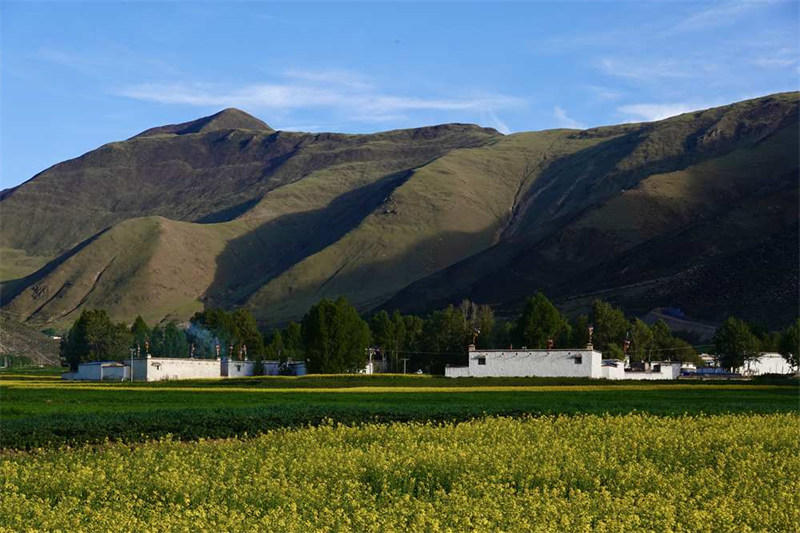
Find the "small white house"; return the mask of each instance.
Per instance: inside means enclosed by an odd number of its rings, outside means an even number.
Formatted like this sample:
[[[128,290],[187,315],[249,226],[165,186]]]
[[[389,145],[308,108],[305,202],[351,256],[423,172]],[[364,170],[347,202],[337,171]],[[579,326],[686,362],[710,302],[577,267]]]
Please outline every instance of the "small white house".
[[[237,377],[244,377],[256,375],[256,370],[257,364],[255,361],[241,360],[235,360],[223,359],[221,362],[221,376],[230,378]]]
[[[62,379],[72,380],[111,381],[121,381],[129,379],[129,367],[125,364],[113,361],[93,361],[79,364],[77,372],[67,372],[62,374]]]
[[[583,377],[603,378],[602,354],[588,347],[584,350],[575,349],[531,350],[477,350],[471,345],[468,352],[468,367],[446,367],[445,372],[446,377]]]
[[[648,365],[650,367],[640,370],[626,369],[623,377],[617,379],[636,380],[673,380],[678,378],[681,374],[682,362],[654,362]]]

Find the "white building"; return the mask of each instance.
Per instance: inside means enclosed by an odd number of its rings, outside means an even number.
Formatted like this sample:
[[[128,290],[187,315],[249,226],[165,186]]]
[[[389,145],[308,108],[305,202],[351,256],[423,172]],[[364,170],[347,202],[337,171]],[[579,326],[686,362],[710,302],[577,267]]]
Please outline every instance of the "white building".
[[[234,361],[214,359],[175,358],[157,357],[149,356],[128,359],[123,362],[89,362],[80,364],[77,372],[69,372],[62,374],[62,379],[73,380],[155,381],[191,379],[218,379],[222,377],[232,377],[251,376],[255,374],[256,363],[251,361]]]
[[[155,381],[189,379],[200,379],[221,378],[222,361],[218,359],[170,358],[162,357],[154,357],[150,355],[144,357],[134,358],[125,362],[132,365],[133,381]]]
[[[622,360],[603,360],[600,352],[596,351],[589,345],[586,349],[516,350],[477,350],[471,345],[468,354],[468,366],[460,367],[446,367],[445,377],[584,377],[615,380],[673,380],[679,377],[682,363],[662,362],[652,363],[646,370],[636,370],[626,369]]]
[[[233,360],[223,359],[221,362],[221,376],[230,378],[237,377],[244,377],[257,375],[256,374],[257,363],[255,361],[241,360]]]
[[[471,345],[468,354],[468,367],[446,367],[445,372],[446,377],[582,377],[603,378],[602,354],[588,347],[584,350],[575,349],[531,350],[477,350]]]
[[[778,353],[763,353],[756,359],[746,361],[744,366],[736,370],[744,376],[754,376],[768,374],[789,374],[794,373],[796,369],[792,368],[784,357]]]
[[[94,361],[80,364],[76,372],[67,372],[62,374],[62,379],[72,380],[113,381],[123,381],[129,379],[129,366],[115,361]]]

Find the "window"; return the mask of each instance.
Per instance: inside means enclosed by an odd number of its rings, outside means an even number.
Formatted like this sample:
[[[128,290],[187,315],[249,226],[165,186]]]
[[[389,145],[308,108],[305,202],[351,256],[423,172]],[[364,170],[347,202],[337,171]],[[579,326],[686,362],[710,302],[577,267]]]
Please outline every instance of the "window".
[[[478,357],[478,365],[486,365],[486,358],[484,357]]]
[[[582,357],[581,355],[577,355],[575,356],[574,357],[574,363],[577,364],[582,364]]]

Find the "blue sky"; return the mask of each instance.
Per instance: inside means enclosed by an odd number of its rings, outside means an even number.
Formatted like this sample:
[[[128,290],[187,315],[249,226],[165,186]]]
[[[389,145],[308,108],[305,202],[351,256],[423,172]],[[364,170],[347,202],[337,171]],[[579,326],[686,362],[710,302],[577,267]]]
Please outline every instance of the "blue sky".
[[[127,138],[152,126],[189,120],[232,106],[248,111],[277,129],[313,131],[369,132],[450,122],[476,123],[511,132],[653,120],[687,111],[798,88],[800,69],[798,46],[798,1],[728,2],[435,2],[191,2],[116,1],[52,2],[5,0],[0,5],[0,189],[16,185],[59,161],[78,156],[104,143]]]

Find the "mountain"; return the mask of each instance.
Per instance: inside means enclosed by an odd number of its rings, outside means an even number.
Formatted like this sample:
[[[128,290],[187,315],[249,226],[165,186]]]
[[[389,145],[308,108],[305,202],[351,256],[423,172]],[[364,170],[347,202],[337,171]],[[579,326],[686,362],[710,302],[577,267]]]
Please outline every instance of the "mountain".
[[[364,312],[382,308],[422,312],[465,298],[494,305],[501,313],[512,313],[526,295],[543,288],[567,311],[580,311],[597,296],[609,299],[638,315],[657,307],[679,307],[696,319],[717,322],[731,313],[778,326],[797,316],[798,272],[798,93],[784,93],[682,115],[661,121],[578,130],[561,129],[505,135],[473,125],[455,124],[363,135],[280,132],[239,110],[228,110],[189,123],[153,128],[126,141],[112,143],[44,171],[27,182],[0,195],[0,258],[6,280],[0,288],[4,308],[33,325],[69,324],[84,307],[104,307],[117,319],[130,321],[140,312],[150,323],[167,318],[185,319],[203,306],[250,307],[260,321],[275,325],[298,318],[319,298],[345,295]]]

